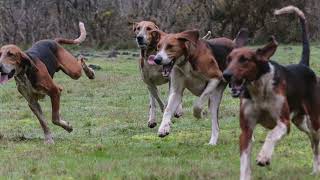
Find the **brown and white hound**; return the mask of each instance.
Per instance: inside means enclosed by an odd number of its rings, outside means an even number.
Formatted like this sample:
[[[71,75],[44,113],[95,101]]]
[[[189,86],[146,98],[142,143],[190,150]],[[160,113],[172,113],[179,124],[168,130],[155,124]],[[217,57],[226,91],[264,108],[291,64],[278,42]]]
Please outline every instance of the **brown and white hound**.
[[[54,73],[61,70],[66,74],[73,79],[77,79],[80,78],[83,70],[89,79],[94,79],[94,71],[88,67],[86,65],[83,58],[77,59],[69,52],[60,45],[63,44],[78,44],[84,41],[86,37],[86,33],[84,24],[80,22],[79,25],[81,33],[79,38],[74,40],[59,38],[52,40],[42,40],[37,42],[29,49],[25,52],[15,45],[6,45],[0,48],[0,83],[2,84],[14,77],[16,82],[18,91],[20,92],[27,101],[30,108],[38,119],[45,134],[45,143],[51,144],[54,143],[53,138],[42,111],[38,100],[44,98],[46,94],[51,98],[52,110],[52,122],[56,125],[60,126],[69,132],[73,130],[72,126],[68,122],[64,121],[60,115],[60,98],[62,87],[56,84],[53,80]]]
[[[167,34],[157,30],[152,32],[152,36],[159,40],[157,47],[158,52],[155,57],[155,62],[163,67],[163,71],[170,75],[170,79],[171,83],[168,104],[164,112],[162,122],[157,134],[161,137],[163,137],[169,134],[171,125],[172,124],[171,119],[176,108],[178,107],[182,100],[182,96],[185,89],[189,90],[195,95],[200,97],[194,104],[194,117],[201,118],[204,104],[209,101],[209,110],[211,114],[212,124],[212,130],[209,144],[214,145],[217,143],[219,133],[218,116],[218,111],[223,92],[227,84],[222,79],[222,72],[225,67],[225,61],[227,56],[233,48],[235,43],[231,40],[227,38],[217,38],[209,40],[200,39],[198,30],[193,31],[189,31],[173,34]],[[245,43],[247,35],[246,31],[242,31],[237,35],[239,36],[238,41],[242,40],[237,44]]]
[[[140,21],[142,22],[134,23],[133,30],[135,34],[137,44],[140,49],[140,59],[139,66],[143,82],[146,84],[149,92],[149,101],[150,99],[149,114],[148,127],[153,128],[157,125],[156,120],[156,104],[157,102],[162,112],[164,111],[165,105],[161,99],[157,87],[158,86],[168,83],[169,79],[168,75],[163,74],[163,67],[159,66],[154,63],[154,56],[156,53],[156,49],[157,41],[151,35],[152,30],[159,30],[158,26],[154,22],[148,21]],[[180,104],[175,114],[176,117],[180,117],[183,113],[182,109],[182,105]]]
[[[292,121],[299,129],[307,134],[310,139],[314,156],[313,161],[313,173],[320,173],[320,167],[319,143],[320,137],[320,111],[318,110],[320,106],[320,82],[315,73],[309,67],[309,56],[310,52],[306,22],[304,13],[296,7],[290,6],[275,11],[276,15],[291,13],[295,13],[299,16],[302,29],[302,37],[303,45],[302,56],[299,64],[295,64],[284,66],[270,60],[270,58],[276,51],[278,45],[273,36],[270,42],[265,46],[256,50],[252,50],[248,48],[238,48],[233,50],[229,55],[227,60],[228,66],[223,74],[224,78],[230,82],[233,96],[240,97],[240,126],[241,130],[240,141],[240,180],[247,180],[251,179],[251,168],[250,164],[251,154],[252,135],[256,124],[260,124],[266,128],[271,129],[266,138],[261,150],[258,155],[256,160],[258,165],[263,166],[269,165],[275,146],[290,130],[290,122]]]

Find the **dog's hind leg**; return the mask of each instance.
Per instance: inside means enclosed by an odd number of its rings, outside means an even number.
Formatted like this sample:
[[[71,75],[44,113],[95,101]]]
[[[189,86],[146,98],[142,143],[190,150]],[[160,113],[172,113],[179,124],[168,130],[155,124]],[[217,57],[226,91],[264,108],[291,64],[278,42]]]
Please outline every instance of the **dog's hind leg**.
[[[316,132],[309,136],[310,138],[313,154],[314,155],[313,158],[313,169],[312,174],[315,174],[316,175],[320,173],[320,161],[319,148],[319,144],[320,136],[319,132]]]
[[[223,94],[226,84],[220,84],[216,89],[216,91],[214,91],[212,96],[210,96],[209,103],[209,110],[211,114],[212,126],[211,124],[212,128],[211,137],[209,143],[211,145],[216,145],[217,143],[218,138],[219,134],[219,124],[218,120],[219,108]]]
[[[52,120],[53,124],[57,125],[65,129],[66,131],[71,132],[72,132],[73,129],[71,125],[62,119],[60,115],[60,99],[61,89],[57,86],[53,86],[49,91],[49,95],[51,99],[52,109]]]
[[[32,101],[28,104],[33,113],[35,114],[39,121],[42,128],[44,132],[45,138],[45,143],[50,144],[54,144],[54,139],[53,141],[52,135],[48,126],[45,118],[40,105],[37,101]]]
[[[57,60],[60,67],[63,72],[73,79],[78,79],[81,77],[82,73],[82,68],[89,79],[94,79],[94,71],[86,65],[83,58],[81,56],[79,60],[78,60],[66,50],[64,48],[60,47],[57,51]]]

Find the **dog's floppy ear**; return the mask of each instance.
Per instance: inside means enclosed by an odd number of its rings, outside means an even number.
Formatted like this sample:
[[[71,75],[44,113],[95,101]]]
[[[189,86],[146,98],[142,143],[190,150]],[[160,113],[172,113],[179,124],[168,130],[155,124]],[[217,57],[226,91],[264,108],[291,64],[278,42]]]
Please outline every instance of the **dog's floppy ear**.
[[[162,35],[163,37],[165,34],[163,31],[159,30],[154,30],[150,32],[152,37],[153,41],[157,43],[160,41]]]
[[[29,66],[30,66],[30,68],[34,71],[38,71],[38,69],[36,65],[35,64],[26,53],[22,52],[20,52],[21,58],[21,63],[25,64]]]
[[[274,36],[271,36],[269,40],[269,43],[262,48],[257,49],[256,51],[256,55],[257,55],[259,60],[267,61],[269,60],[271,56],[273,56],[276,51],[278,44]]]
[[[156,18],[152,17],[148,20],[151,22],[152,22],[156,29],[160,29],[158,25],[159,24],[161,23],[158,23],[158,20]]]
[[[188,30],[190,31],[186,31],[179,33],[177,39],[181,41],[186,41],[184,42],[188,41],[192,43],[192,44],[196,44],[198,42],[199,38],[199,31],[197,30]]]
[[[185,31],[178,34],[178,38],[176,38],[180,41],[183,41],[187,50],[189,50],[186,52],[193,52],[194,49],[196,49],[196,46],[199,39],[200,35],[198,30],[191,30],[189,31]]]
[[[249,33],[247,28],[241,28],[238,33],[235,39],[234,38],[235,48],[239,48],[245,46],[247,44],[249,37]]]

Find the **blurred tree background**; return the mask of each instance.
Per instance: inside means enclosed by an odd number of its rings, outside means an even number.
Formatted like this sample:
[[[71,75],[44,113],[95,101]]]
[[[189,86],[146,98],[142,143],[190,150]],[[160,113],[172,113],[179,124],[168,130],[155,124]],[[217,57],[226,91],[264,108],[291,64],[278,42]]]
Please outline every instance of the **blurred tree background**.
[[[103,48],[129,48],[134,47],[132,28],[132,23],[142,20],[150,20],[154,21],[159,25],[161,29],[167,32],[177,32],[189,29],[199,29],[203,35],[210,29],[213,33],[214,37],[222,36],[233,37],[241,27],[247,27],[250,31],[253,43],[259,43],[265,41],[269,35],[274,34],[279,41],[287,43],[292,42],[296,42],[300,40],[300,28],[298,19],[292,15],[275,18],[272,14],[274,10],[290,4],[297,6],[304,11],[307,17],[311,40],[318,41],[320,37],[320,0],[0,0],[0,38],[1,44],[12,43],[23,45],[27,45],[41,39],[59,37],[59,36],[71,38],[75,37],[78,32],[78,21],[84,21],[88,34],[85,45]]]

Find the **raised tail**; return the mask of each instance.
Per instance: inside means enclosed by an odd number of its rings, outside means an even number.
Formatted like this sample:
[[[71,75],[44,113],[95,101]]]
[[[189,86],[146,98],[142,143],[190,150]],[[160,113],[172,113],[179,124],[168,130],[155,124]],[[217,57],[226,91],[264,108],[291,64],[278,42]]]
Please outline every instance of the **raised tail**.
[[[84,23],[80,22],[79,21],[80,35],[77,39],[71,40],[73,39],[57,38],[56,37],[55,41],[60,44],[79,44],[83,42],[86,38],[86,31],[84,25]]]
[[[293,13],[296,13],[299,17],[302,30],[302,39],[303,47],[301,59],[299,63],[299,64],[303,64],[307,66],[309,66],[310,48],[308,34],[308,30],[306,24],[306,19],[304,14],[301,10],[294,6],[290,6],[292,5],[288,6],[278,10],[275,10],[274,14],[277,15]]]

